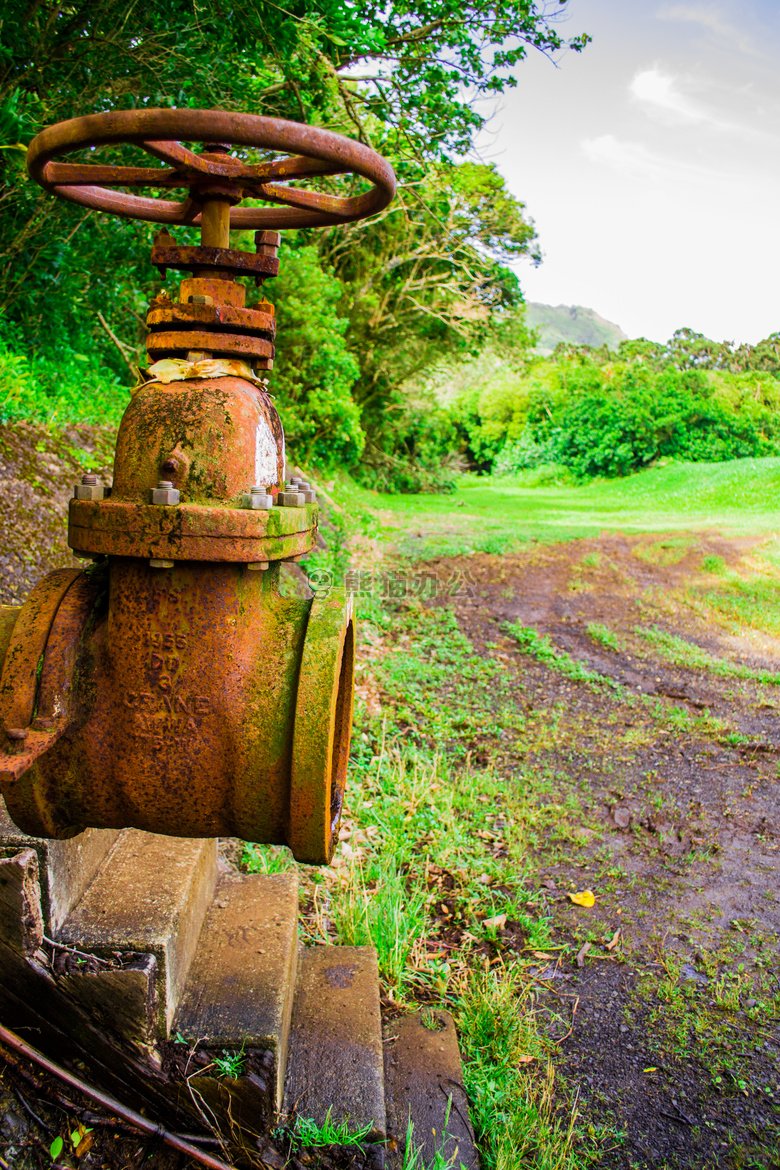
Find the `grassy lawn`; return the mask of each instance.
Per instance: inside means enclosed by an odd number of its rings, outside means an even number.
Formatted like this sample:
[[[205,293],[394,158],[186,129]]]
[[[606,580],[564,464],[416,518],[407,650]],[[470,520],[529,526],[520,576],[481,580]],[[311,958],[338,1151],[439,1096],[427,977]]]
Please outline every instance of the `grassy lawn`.
[[[422,559],[442,555],[459,555],[475,550],[498,554],[529,541],[553,542],[594,536],[603,531],[670,533],[711,527],[737,534],[780,532],[780,458],[738,460],[719,464],[671,464],[618,480],[594,481],[579,485],[549,483],[538,471],[512,477],[462,477],[453,495],[380,496],[344,482],[338,497],[353,512],[378,513],[376,531],[385,539],[393,540],[404,554]]]
[[[380,497],[343,483],[333,490],[344,511],[331,517],[331,550],[312,559],[317,567],[344,571],[349,553],[361,619],[361,645],[349,799],[333,868],[304,872],[303,936],[312,943],[373,944],[378,951],[385,1013],[446,1007],[455,1014],[483,1170],[521,1168],[773,1166],[779,1143],[780,984],[773,972],[780,907],[777,891],[780,635],[780,565],[773,507],[780,460],[752,460],[724,465],[661,468],[625,481],[575,487],[531,486],[518,480],[463,480],[454,496]],[[245,862],[260,871],[292,864],[285,850],[250,847]],[[426,572],[427,591],[387,591],[376,583],[400,568],[410,577]],[[468,586],[451,593],[453,578]]]

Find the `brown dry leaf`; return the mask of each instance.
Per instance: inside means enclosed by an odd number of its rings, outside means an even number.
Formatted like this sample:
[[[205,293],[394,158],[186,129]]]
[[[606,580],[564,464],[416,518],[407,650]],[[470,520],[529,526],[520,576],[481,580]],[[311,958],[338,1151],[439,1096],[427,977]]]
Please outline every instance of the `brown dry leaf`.
[[[569,893],[567,895],[574,904],[588,908],[595,905],[595,897],[591,890],[586,890],[574,893]]]
[[[576,961],[578,967],[583,968],[585,957],[591,948],[591,942],[586,942],[577,954]]]
[[[534,1061],[536,1058],[532,1056],[528,1055],[520,1055],[515,1058],[518,1064],[528,1064]]]
[[[620,928],[614,934],[610,942],[606,945],[606,949],[611,951],[615,948],[619,940],[620,936]]]
[[[483,926],[490,928],[500,929],[504,927],[508,916],[504,913],[483,921]]]
[[[94,1134],[90,1132],[85,1134],[85,1136],[81,1139],[75,1152],[78,1159],[80,1159],[88,1153],[94,1144],[95,1138]]]

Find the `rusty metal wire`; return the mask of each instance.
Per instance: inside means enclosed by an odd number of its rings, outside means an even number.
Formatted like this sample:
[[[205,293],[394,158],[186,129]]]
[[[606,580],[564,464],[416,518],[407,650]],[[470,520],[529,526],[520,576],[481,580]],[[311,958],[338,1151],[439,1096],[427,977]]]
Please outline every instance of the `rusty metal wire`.
[[[33,1048],[12,1031],[0,1024],[0,1041],[16,1052],[37,1064],[47,1072],[114,1114],[123,1121],[152,1137],[157,1137],[173,1148],[213,1170],[234,1170],[229,1164],[214,1157],[119,1102],[114,1098],[91,1086]]]

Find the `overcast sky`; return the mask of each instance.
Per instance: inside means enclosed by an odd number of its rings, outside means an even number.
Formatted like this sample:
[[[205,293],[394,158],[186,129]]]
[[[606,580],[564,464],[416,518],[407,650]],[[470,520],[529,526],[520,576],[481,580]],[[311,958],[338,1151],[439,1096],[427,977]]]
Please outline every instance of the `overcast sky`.
[[[527,300],[588,306],[622,327],[629,336],[664,341],[678,328],[686,325],[716,340],[756,342],[780,327],[780,0],[570,0],[560,30],[568,35],[588,31],[594,40],[581,55],[567,54],[556,67],[533,50],[517,69],[518,87],[507,93],[480,142],[481,158],[495,162],[536,223],[545,259],[537,270],[525,263],[517,269]]]

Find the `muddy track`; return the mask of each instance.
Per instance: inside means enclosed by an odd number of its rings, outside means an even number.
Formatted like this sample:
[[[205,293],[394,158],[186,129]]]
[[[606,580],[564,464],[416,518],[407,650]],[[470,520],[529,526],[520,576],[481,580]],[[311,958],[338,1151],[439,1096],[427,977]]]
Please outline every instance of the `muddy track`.
[[[539,959],[536,1010],[570,1022],[571,1033],[560,1042],[560,1069],[577,1091],[584,1116],[621,1134],[599,1165],[614,1167],[780,1166],[780,979],[776,976],[780,913],[780,719],[780,685],[767,679],[780,670],[780,644],[775,627],[780,581],[762,558],[760,539],[731,541],[715,533],[676,534],[671,538],[610,535],[553,546],[532,546],[521,556],[472,555],[456,564],[468,587],[432,605],[450,605],[477,652],[501,662],[527,720],[522,750],[504,754],[486,744],[482,759],[505,773],[509,792],[520,774],[552,777],[551,790],[538,799],[576,805],[561,831],[529,850],[531,876],[555,924],[556,939],[589,946],[580,962]],[[758,575],[766,601],[745,623],[729,617],[729,589],[741,604],[740,583]],[[508,630],[508,622],[538,634],[558,661],[541,661]],[[597,895],[593,909],[574,907],[567,894],[587,887]],[[505,958],[515,944],[510,921],[501,944]],[[425,566],[451,578],[454,561]],[[619,946],[611,952],[604,944],[620,930]],[[577,679],[578,666],[593,676]]]

